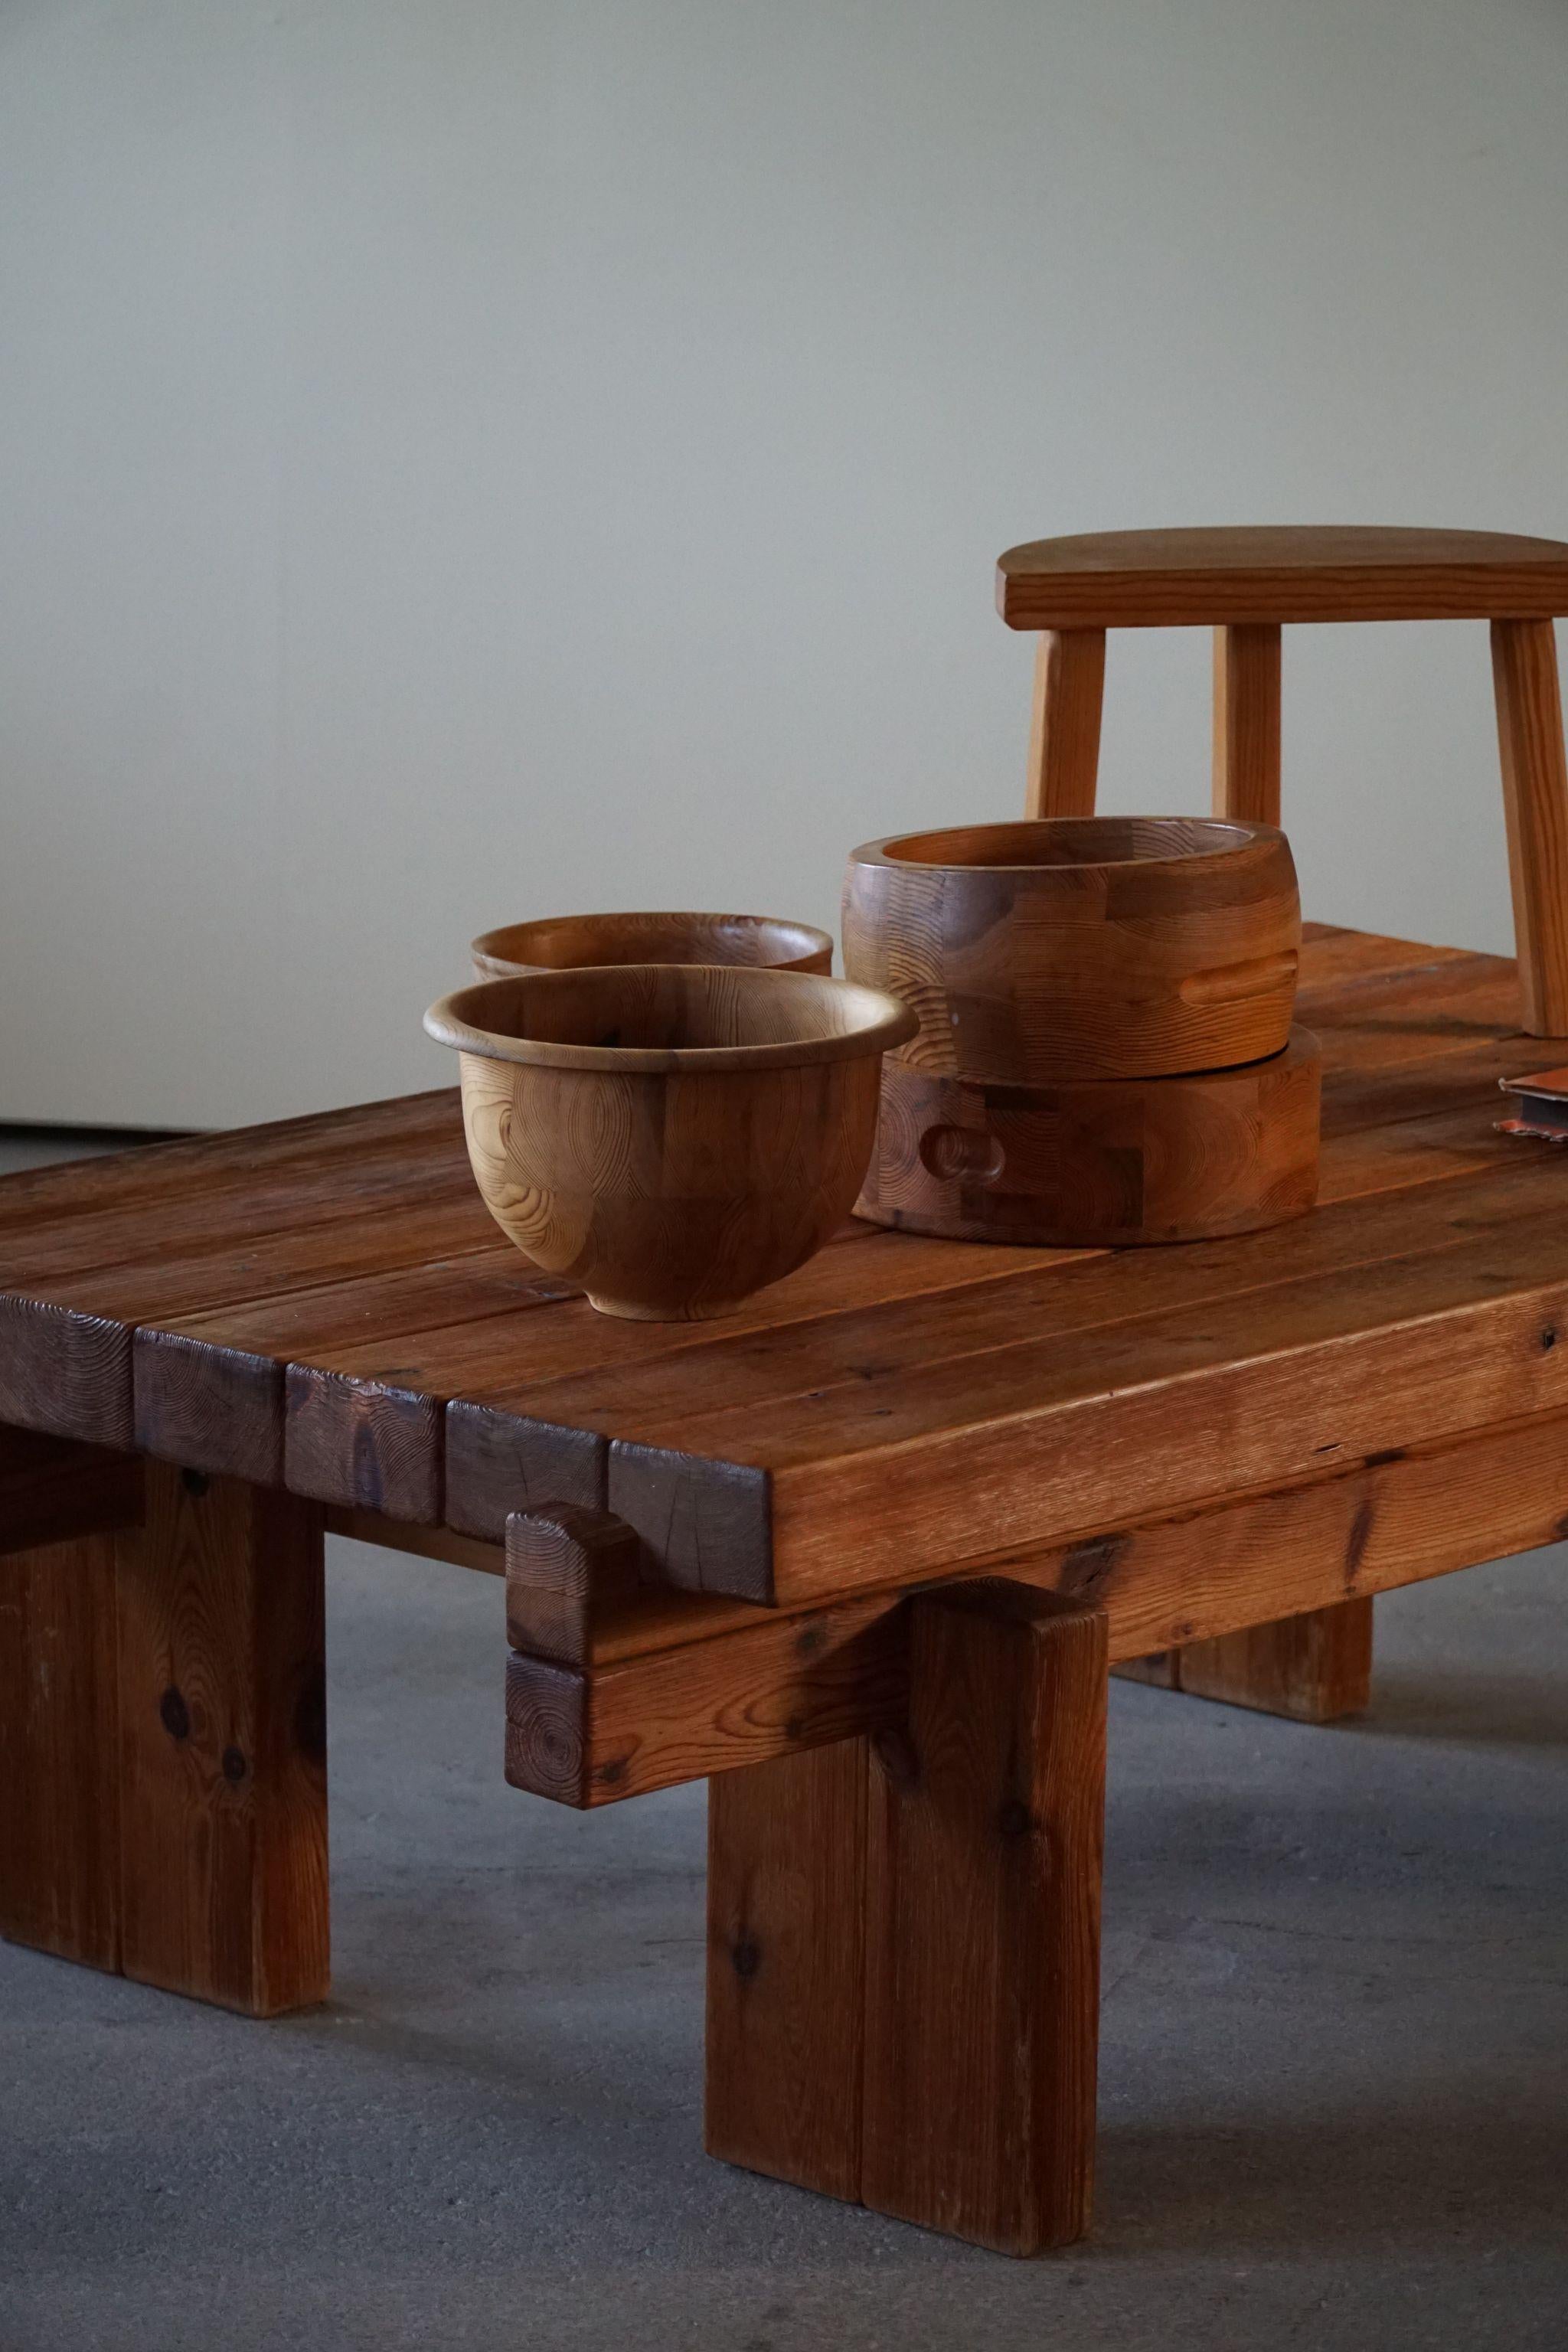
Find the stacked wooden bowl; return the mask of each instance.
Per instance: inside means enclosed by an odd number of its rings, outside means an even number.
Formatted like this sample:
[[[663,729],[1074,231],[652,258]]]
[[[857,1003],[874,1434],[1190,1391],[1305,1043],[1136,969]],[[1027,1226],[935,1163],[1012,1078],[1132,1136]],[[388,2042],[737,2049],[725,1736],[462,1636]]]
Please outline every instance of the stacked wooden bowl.
[[[849,979],[898,995],[919,1015],[918,1034],[884,1059],[879,1135],[857,1213],[881,1224],[961,1238],[1075,1245],[1151,1244],[1247,1232],[1303,1212],[1317,1194],[1320,1058],[1315,1040],[1291,1024],[1301,922],[1289,845],[1278,829],[1214,819],[1089,817],[973,826],[884,839],[852,853],[843,898],[844,957]]]

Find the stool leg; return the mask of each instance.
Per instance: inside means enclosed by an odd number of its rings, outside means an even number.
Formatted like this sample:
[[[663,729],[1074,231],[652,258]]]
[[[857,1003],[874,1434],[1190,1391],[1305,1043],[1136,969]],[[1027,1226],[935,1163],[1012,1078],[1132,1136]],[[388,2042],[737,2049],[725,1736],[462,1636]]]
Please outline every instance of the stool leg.
[[[1003,1582],[912,1601],[909,1740],[872,1773],[867,1837],[865,2102],[860,2197],[868,2207],[1013,2254],[1027,2254],[1081,2238],[1089,2225],[1094,2144],[1105,1749],[1106,1625],[1102,1616]]]
[[[1369,1702],[1373,1641],[1373,1601],[1355,1599],[1213,1639],[1196,1642],[1112,1668],[1116,1675],[1194,1696],[1314,1723],[1325,1723],[1364,1712]]]
[[[1568,1034],[1568,781],[1553,625],[1549,619],[1492,622],[1491,643],[1501,771],[1524,1026],[1533,1035]]]
[[[1216,816],[1278,826],[1280,822],[1280,707],[1281,630],[1278,623],[1218,625],[1214,631],[1213,811]]]
[[[1038,818],[1091,815],[1095,811],[1105,656],[1105,632],[1100,629],[1043,634],[1037,654],[1026,806],[1026,817]]]

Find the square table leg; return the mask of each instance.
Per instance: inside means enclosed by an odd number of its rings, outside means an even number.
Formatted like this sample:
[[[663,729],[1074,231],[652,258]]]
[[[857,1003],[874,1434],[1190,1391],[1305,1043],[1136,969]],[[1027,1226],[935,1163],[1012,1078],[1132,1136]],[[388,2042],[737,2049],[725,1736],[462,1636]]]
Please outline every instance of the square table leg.
[[[1113,1668],[1116,1675],[1193,1696],[1312,1723],[1328,1723],[1363,1713],[1369,1704],[1373,1652],[1373,1603],[1369,1597],[1354,1599],[1159,1653]]]
[[[114,1631],[115,1535],[106,1531],[17,1550],[0,1558],[0,1936],[111,1972],[120,1968],[118,1703]]]
[[[0,1849],[0,1933],[89,1964],[260,2016],[321,2000],[328,1987],[322,1534],[320,1509],[277,1491],[147,1464],[143,1523],[0,1559],[0,1733],[9,1796]]]
[[[723,1775],[710,1781],[708,2143],[710,2153],[1002,2251],[1027,2254],[1079,2238],[1088,2228],[1093,2152],[1104,1776],[1106,1638],[1102,1617],[1044,1593],[990,1580],[910,1602],[910,1692],[908,1729]]]

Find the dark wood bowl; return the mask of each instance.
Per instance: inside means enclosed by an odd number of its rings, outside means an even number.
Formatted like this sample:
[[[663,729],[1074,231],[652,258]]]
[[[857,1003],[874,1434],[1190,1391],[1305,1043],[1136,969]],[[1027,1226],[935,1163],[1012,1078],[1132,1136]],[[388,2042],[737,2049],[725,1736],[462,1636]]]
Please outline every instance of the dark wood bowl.
[[[954,1239],[1061,1246],[1125,1246],[1198,1240],[1256,1230],[1298,1215],[1314,1205],[1318,1179],[1321,1055],[1314,1037],[1297,1027],[1280,1054],[1231,1068],[1150,1078],[1077,1080],[1031,1087],[989,1085],[926,1072],[889,1057],[884,1066],[880,1121],[872,1162],[856,1213],[879,1224]]]
[[[513,977],[538,971],[634,964],[711,965],[767,968],[826,974],[831,971],[833,942],[829,934],[804,923],[757,916],[689,912],[628,912],[577,915],[517,923],[487,932],[472,941],[470,950],[477,980]]]
[[[1023,1084],[1211,1070],[1264,1058],[1284,1049],[1291,1020],[1300,930],[1298,887],[1289,843],[1276,828],[1204,818],[1089,817],[985,824],[890,837],[856,849],[848,864],[843,903],[844,968],[851,979],[898,994],[919,1013],[920,1033],[899,1059],[930,1073],[985,1083]]]
[[[882,1054],[913,1035],[915,1018],[896,998],[826,976],[771,971],[662,964],[570,970],[482,982],[441,1000],[425,1017],[427,1034],[459,1051],[465,1124],[471,1163],[482,1197],[503,1231],[534,1264],[581,1285],[601,1312],[644,1319],[698,1319],[722,1314],[805,1262],[847,1216],[867,1169],[875,1130]]]

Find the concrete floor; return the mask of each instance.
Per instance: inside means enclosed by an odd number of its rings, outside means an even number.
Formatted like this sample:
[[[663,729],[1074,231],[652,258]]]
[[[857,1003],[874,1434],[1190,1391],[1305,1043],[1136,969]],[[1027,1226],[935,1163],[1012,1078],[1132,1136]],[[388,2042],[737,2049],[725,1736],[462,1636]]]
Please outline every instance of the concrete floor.
[[[507,1791],[500,1776],[501,1594],[489,1578],[338,1543],[329,1559],[335,1997],[324,2011],[263,2026],[0,1946],[0,2352],[391,2352],[428,2346],[580,2352],[907,2352],[985,2346],[1239,2352],[1568,2347],[1568,1670],[1563,1549],[1473,1571],[1380,1601],[1375,1706],[1364,1724],[1318,1731],[1131,1685],[1113,1685],[1098,2224],[1091,2242],[1065,2255],[1017,2264],[710,2163],[700,2149],[704,1798],[696,1787],[583,1818]]]

